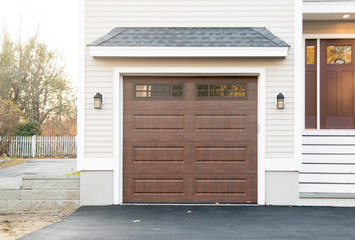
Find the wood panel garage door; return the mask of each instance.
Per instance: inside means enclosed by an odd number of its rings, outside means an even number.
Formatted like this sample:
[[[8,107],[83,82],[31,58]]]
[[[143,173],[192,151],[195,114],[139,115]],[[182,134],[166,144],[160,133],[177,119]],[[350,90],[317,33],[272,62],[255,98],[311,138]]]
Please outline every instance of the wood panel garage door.
[[[256,77],[124,77],[124,154],[123,170],[124,186],[123,202],[214,202],[253,203],[257,202],[257,82]]]

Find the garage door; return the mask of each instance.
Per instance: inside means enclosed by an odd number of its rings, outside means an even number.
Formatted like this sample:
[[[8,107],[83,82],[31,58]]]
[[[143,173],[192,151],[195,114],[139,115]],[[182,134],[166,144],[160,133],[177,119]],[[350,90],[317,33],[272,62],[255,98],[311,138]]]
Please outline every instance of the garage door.
[[[124,77],[124,118],[123,189],[123,202],[202,202],[255,203],[257,198],[257,77]]]

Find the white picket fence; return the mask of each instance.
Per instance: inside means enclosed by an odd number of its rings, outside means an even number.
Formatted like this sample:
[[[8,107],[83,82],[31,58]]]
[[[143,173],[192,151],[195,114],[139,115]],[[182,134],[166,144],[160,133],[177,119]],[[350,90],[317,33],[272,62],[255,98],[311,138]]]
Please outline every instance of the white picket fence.
[[[76,142],[76,136],[28,136],[12,136],[9,148],[9,155],[15,157],[28,157],[65,156],[72,156],[76,155],[76,151],[77,147]]]

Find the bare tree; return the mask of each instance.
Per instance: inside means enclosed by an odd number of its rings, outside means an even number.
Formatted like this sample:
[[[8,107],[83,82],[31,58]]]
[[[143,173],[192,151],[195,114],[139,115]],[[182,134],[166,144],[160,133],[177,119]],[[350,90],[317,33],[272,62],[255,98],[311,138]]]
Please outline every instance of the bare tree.
[[[74,95],[72,91],[60,57],[57,52],[49,49],[46,43],[40,42],[37,33],[23,44],[20,40],[16,42],[11,39],[8,34],[4,31],[0,47],[0,97],[15,103],[28,119],[30,117],[42,125],[46,121],[52,118],[66,118],[66,114],[76,111]]]

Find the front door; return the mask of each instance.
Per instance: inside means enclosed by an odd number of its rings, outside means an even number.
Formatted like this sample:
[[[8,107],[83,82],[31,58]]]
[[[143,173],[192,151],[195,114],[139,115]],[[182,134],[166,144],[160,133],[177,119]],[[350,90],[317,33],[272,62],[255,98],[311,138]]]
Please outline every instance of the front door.
[[[320,70],[320,127],[323,129],[351,129],[355,128],[355,77],[354,73],[355,61],[353,61],[353,46],[355,46],[355,40],[321,40],[320,49]]]
[[[319,53],[320,51],[319,59],[317,59],[317,40],[306,40],[306,58],[305,67],[306,71],[305,98],[305,127],[309,129],[313,128],[326,129],[355,129],[355,72],[354,74],[355,64],[353,50],[355,43],[354,39],[332,40],[320,40]],[[319,93],[317,91],[317,63],[319,66]],[[321,115],[317,116],[317,108],[318,108]],[[317,119],[319,119],[320,126],[317,126]],[[319,102],[317,102],[317,95],[319,94]]]

